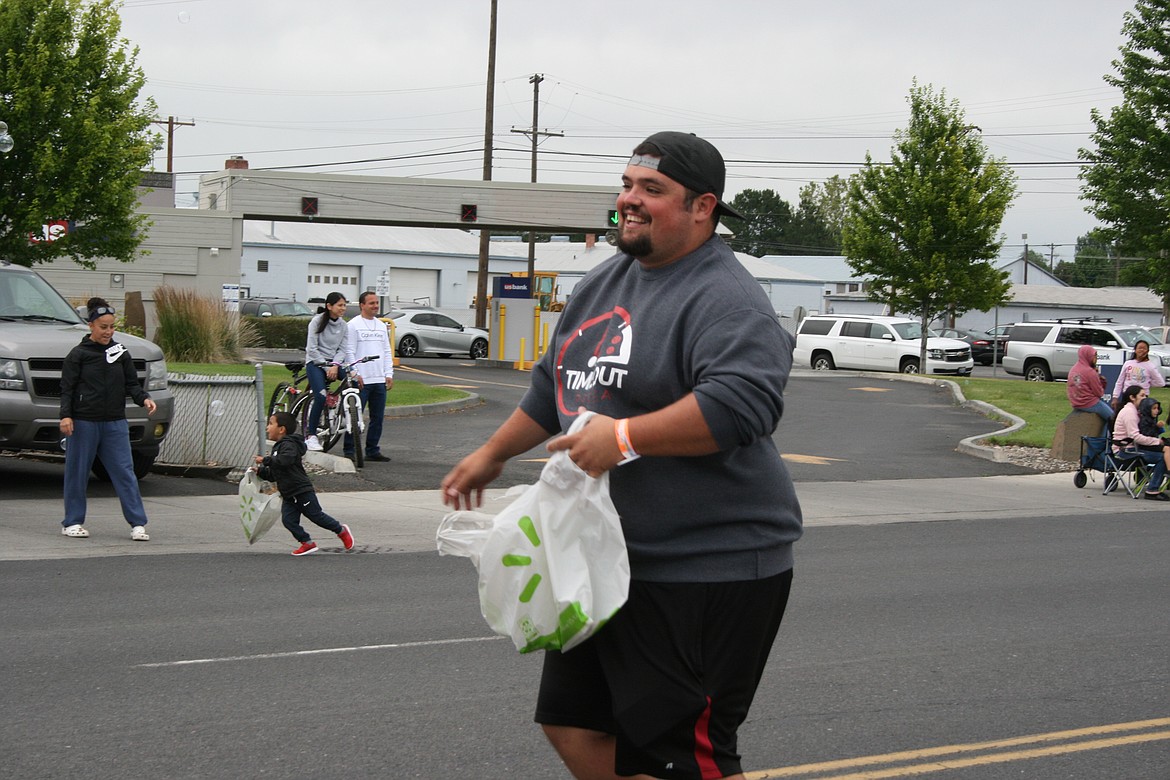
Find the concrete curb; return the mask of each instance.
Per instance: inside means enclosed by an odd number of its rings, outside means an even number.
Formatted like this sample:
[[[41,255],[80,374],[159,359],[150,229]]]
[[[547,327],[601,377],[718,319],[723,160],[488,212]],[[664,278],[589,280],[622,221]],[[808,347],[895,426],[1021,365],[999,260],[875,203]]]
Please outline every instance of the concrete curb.
[[[482,397],[474,393],[468,393],[466,398],[429,404],[394,406],[387,406],[384,416],[388,418],[393,417],[400,417],[421,416],[446,413],[484,404]]]

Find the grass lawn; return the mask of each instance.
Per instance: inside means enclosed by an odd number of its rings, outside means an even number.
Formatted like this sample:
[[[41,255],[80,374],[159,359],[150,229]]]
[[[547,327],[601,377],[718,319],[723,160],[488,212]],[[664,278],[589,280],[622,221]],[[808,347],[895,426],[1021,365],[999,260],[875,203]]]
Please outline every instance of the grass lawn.
[[[983,401],[1023,419],[1028,423],[1025,427],[1009,435],[990,437],[987,442],[993,444],[1048,448],[1052,445],[1057,425],[1071,411],[1066,392],[1066,384],[1062,382],[1034,382],[1017,379],[958,378],[949,380],[957,384],[967,399]]]
[[[387,405],[392,406],[404,406],[434,403],[465,398],[468,394],[463,391],[451,388],[435,387],[416,381],[396,378],[392,389],[387,397]],[[255,370],[252,364],[214,364],[168,363],[168,371],[172,374],[254,376]],[[266,397],[270,397],[278,383],[291,379],[291,373],[281,365],[263,364],[263,378]]]

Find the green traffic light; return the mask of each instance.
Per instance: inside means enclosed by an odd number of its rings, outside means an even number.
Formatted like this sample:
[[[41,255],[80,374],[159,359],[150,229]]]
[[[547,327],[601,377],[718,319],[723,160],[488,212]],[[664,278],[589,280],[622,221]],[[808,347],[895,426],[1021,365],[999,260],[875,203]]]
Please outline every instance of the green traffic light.
[[[618,226],[619,222],[618,214],[617,210],[608,210],[608,223],[612,226]]]

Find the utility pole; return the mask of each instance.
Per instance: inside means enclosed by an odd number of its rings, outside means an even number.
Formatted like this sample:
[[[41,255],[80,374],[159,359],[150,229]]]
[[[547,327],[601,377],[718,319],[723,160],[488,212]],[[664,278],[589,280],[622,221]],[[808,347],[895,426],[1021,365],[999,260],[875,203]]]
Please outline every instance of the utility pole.
[[[491,0],[486,99],[483,180],[490,181],[492,174],[493,135],[494,117],[494,85],[497,18],[497,0]],[[480,233],[475,324],[478,328],[486,327],[486,315],[488,264],[490,245],[490,231],[481,227]]]
[[[182,126],[195,126],[195,122],[177,122],[173,116],[169,116],[166,122],[158,121],[154,121],[151,123],[167,127],[167,165],[166,172],[173,173],[173,141],[175,128]]]
[[[538,141],[541,136],[550,137],[563,137],[563,133],[558,132],[538,131],[539,101],[539,85],[545,78],[540,74],[534,74],[528,81],[533,84],[534,91],[533,98],[533,116],[531,130],[512,128],[511,132],[524,134],[529,136],[531,140],[531,183],[537,183],[537,161]],[[535,277],[535,226],[529,226],[528,276],[531,298],[538,298],[538,292]]]
[[[1024,242],[1024,251],[1023,258],[1024,262],[1023,269],[1023,284],[1028,284],[1029,247],[1027,242],[1028,236],[1026,233],[1021,235]]]

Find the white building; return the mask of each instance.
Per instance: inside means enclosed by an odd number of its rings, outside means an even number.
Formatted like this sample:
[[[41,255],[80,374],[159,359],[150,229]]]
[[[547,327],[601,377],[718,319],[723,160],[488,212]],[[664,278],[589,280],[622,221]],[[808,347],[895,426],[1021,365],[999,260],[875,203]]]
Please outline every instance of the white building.
[[[324,296],[335,289],[354,301],[361,292],[376,289],[378,277],[388,276],[390,292],[384,308],[396,301],[428,304],[441,308],[469,308],[477,289],[479,235],[464,230],[245,220],[243,230],[240,282],[243,295],[288,297],[302,300]],[[489,277],[527,271],[527,244],[492,242],[489,257]]]

